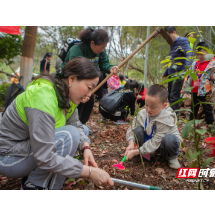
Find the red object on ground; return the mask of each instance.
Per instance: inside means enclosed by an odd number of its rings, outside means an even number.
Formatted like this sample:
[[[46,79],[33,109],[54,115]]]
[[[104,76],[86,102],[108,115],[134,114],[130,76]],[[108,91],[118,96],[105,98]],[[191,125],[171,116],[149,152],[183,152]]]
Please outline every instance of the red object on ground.
[[[112,165],[113,167],[117,167],[119,169],[125,169],[125,168],[122,164],[124,163],[121,161],[120,160],[119,164]]]
[[[0,26],[0,32],[6,33],[10,34],[21,35],[20,32],[20,26]]]
[[[206,149],[215,148],[215,137],[209,137],[211,138],[206,138],[205,141],[206,145]],[[215,156],[215,149],[210,149],[212,150],[208,150],[207,153],[207,154],[211,156],[208,157],[212,157]]]

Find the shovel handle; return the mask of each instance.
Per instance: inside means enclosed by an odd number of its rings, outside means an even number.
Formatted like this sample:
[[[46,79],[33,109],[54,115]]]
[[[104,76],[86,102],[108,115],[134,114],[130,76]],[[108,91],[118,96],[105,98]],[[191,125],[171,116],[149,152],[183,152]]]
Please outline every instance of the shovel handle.
[[[114,183],[116,185],[122,185],[127,186],[133,188],[145,190],[162,190],[162,188],[160,187],[146,185],[138,183],[131,182],[123,180],[112,178],[111,179]]]
[[[159,26],[143,43],[132,52],[132,54],[131,54],[124,60],[123,61],[118,67],[119,69],[133,57],[136,53],[148,43],[151,39],[155,37],[161,32],[161,28]],[[108,79],[115,73],[110,73],[95,89],[90,93],[93,94],[108,80]]]
[[[121,161],[122,162],[124,162],[126,160],[126,156],[125,155]]]

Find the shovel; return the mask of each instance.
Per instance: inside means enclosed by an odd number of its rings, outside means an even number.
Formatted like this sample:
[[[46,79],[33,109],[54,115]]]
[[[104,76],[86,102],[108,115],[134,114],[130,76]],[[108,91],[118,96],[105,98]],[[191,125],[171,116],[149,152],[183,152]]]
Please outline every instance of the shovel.
[[[153,186],[141,184],[140,183],[136,183],[123,180],[112,178],[111,179],[114,183],[115,185],[119,185],[128,186],[128,187],[140,189],[145,190],[162,190],[162,188],[160,187]]]
[[[162,28],[158,27],[157,27],[155,31],[138,47],[134,50],[132,54],[131,54],[124,60],[123,61],[118,67],[119,69],[133,57],[136,53],[148,43],[151,39],[155,37],[159,34],[161,34],[163,37],[169,44],[171,46],[173,45],[173,41],[172,40],[169,36]],[[110,73],[97,87],[93,90],[91,94],[94,94],[113,74],[114,73]]]

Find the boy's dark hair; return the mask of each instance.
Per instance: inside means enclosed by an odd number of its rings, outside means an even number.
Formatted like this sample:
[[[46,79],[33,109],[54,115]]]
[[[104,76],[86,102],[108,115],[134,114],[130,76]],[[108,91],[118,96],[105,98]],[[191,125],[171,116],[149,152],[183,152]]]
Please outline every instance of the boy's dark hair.
[[[146,94],[153,97],[159,97],[161,102],[162,102],[163,105],[166,101],[167,103],[168,95],[169,94],[167,90],[163,85],[155,84],[153,85],[151,85],[148,89],[147,87]]]
[[[139,82],[139,86],[138,89],[139,93],[143,91],[144,91],[144,84],[140,83]]]
[[[165,31],[170,33],[174,33],[172,32],[176,31],[176,28],[172,26],[168,26],[164,28]]]
[[[198,47],[199,46],[204,47],[209,49],[209,45],[205,42],[200,42],[195,46]],[[199,51],[203,48],[198,48],[197,51]]]
[[[124,77],[128,79],[128,76],[126,76]]]
[[[119,78],[121,82],[122,81],[124,80],[124,76],[121,74],[119,74]]]

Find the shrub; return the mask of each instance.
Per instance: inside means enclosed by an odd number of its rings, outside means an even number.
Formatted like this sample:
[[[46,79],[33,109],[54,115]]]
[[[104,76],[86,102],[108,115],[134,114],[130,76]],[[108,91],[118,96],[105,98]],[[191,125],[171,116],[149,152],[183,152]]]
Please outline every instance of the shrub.
[[[8,87],[12,84],[4,82],[0,85],[0,106],[4,106],[6,95],[6,94]]]

